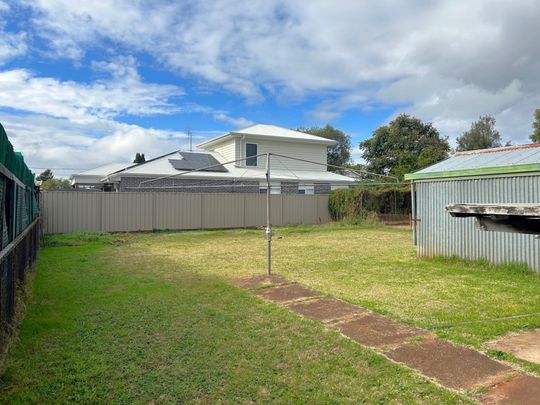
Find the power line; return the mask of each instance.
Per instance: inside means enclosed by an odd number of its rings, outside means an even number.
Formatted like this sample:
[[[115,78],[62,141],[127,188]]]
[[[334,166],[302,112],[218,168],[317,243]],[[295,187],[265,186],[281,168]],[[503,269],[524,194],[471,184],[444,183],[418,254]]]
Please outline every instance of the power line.
[[[350,171],[356,174],[363,175],[369,175],[384,178],[388,178],[396,181],[393,183],[385,183],[388,184],[402,184],[397,177],[375,173],[360,169],[352,169],[348,167],[335,165],[308,160],[290,156],[272,153],[264,153],[243,158],[225,162],[196,169],[189,170],[165,176],[161,176],[153,179],[144,180],[139,183],[139,188],[143,184],[150,183],[155,181],[173,178],[197,172],[206,171],[210,169],[247,160],[264,156],[271,157],[271,156],[284,158],[313,164],[327,167],[331,167]],[[292,173],[291,169],[285,165],[283,165],[286,169]],[[323,183],[330,183],[330,181],[321,181]],[[282,163],[281,160],[277,159]]]

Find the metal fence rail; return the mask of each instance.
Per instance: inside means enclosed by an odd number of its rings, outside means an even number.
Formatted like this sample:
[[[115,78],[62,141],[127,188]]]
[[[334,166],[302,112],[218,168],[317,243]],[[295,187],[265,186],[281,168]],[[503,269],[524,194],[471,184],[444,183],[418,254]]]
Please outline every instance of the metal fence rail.
[[[36,259],[39,248],[40,236],[39,219],[35,219],[29,226],[12,241],[0,252],[0,327],[4,333],[11,324],[15,314],[15,295],[17,286],[23,283],[25,279],[27,270],[32,266]]]

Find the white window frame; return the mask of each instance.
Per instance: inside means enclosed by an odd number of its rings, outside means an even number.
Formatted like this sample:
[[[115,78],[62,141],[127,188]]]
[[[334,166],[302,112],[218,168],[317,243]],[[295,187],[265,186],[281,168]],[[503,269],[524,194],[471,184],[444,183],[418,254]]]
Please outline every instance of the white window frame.
[[[248,159],[247,152],[247,146],[250,145],[255,145],[257,148],[257,152],[254,154],[256,155],[260,154],[259,153],[258,143],[245,141],[247,142],[244,143],[244,157],[246,160],[244,161],[244,165],[247,167],[258,167],[258,160],[259,160],[257,156],[255,159],[255,165],[249,165],[247,164],[249,157]]]
[[[302,184],[304,185],[299,185],[298,190],[299,190],[299,194],[312,195],[316,194],[315,193],[315,188],[314,184]],[[300,193],[300,191],[305,191],[302,193]]]
[[[275,182],[271,181],[270,185],[271,189],[270,190],[270,194],[278,195],[281,194],[281,182]],[[262,194],[267,192],[267,185],[266,181],[261,181],[259,185],[259,192]]]

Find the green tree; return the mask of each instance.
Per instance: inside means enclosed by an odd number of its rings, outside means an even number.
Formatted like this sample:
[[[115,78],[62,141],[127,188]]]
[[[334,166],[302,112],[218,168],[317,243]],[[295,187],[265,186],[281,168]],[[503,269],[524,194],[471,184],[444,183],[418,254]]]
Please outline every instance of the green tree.
[[[43,182],[54,178],[54,175],[51,169],[47,169],[41,173],[36,179]]]
[[[140,154],[142,153],[137,152],[133,161],[133,163],[137,164],[144,163],[146,161],[144,153]]]
[[[473,122],[470,129],[457,138],[457,151],[463,151],[481,149],[500,147],[502,146],[501,134],[495,129],[495,124],[496,122],[494,117],[490,115],[480,116],[478,121]]]
[[[401,114],[388,124],[375,129],[371,138],[361,142],[359,146],[366,163],[366,169],[371,172],[393,176],[401,179],[405,174],[416,171],[447,158],[450,148],[447,138],[441,136],[435,127],[430,123],[425,123],[414,117],[405,114]]]
[[[533,142],[540,143],[540,109],[536,109],[534,115],[534,121],[532,126],[533,128],[533,132],[530,136],[530,138]]]
[[[43,182],[40,187],[44,190],[51,190],[66,189],[71,188],[71,181],[68,179],[61,179],[51,178],[44,181]]]
[[[301,132],[337,141],[337,144],[329,147],[327,151],[327,163],[332,165],[341,166],[347,165],[351,160],[351,143],[350,136],[342,131],[333,127],[333,126],[327,124],[325,127],[298,128],[297,130]],[[336,171],[340,169],[329,167],[329,171]]]

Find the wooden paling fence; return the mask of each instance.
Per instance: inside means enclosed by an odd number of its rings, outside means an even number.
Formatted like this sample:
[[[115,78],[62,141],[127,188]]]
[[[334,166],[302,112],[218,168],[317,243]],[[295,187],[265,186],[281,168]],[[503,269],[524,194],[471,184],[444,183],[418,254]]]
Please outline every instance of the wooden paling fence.
[[[258,227],[266,224],[266,195],[243,193],[191,193],[169,192],[131,192],[109,193],[105,192],[49,191],[41,194],[41,210],[43,233],[63,233],[81,231],[123,232],[130,231],[213,229]],[[282,194],[271,196],[271,213],[272,225],[277,226],[291,224],[317,224],[329,222],[328,195],[312,195]]]

